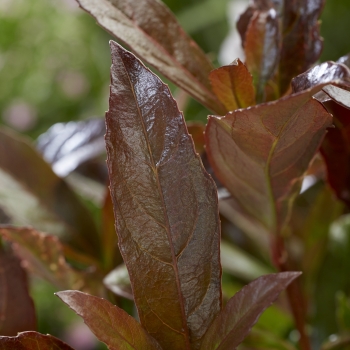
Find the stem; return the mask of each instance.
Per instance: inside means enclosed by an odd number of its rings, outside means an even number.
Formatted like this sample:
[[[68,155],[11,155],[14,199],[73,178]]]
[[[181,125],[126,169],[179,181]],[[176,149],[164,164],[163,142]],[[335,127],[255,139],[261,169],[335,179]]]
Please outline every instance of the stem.
[[[300,335],[299,343],[301,350],[311,350],[310,340],[306,332],[305,325],[305,321],[306,317],[305,313],[306,307],[306,303],[304,298],[302,292],[299,281],[297,280],[291,283],[286,290],[289,303],[291,308],[295,323],[295,325]],[[279,234],[275,239],[274,245],[272,249],[272,254],[273,262],[280,272],[290,271],[287,251],[285,247],[284,240]]]

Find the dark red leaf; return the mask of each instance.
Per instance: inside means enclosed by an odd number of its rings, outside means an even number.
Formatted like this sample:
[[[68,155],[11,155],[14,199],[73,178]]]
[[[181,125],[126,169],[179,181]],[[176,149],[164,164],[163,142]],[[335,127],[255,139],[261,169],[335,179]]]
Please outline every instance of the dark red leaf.
[[[17,332],[36,329],[36,321],[34,304],[29,294],[26,272],[22,268],[18,259],[10,253],[6,253],[0,250],[0,335],[12,336],[17,334]],[[1,340],[0,342],[0,350],[1,348]]]
[[[213,67],[207,57],[198,46],[183,30],[175,17],[162,1],[154,0],[120,0],[116,1],[108,0],[78,0],[80,6],[94,17],[102,27],[132,48],[136,54],[160,71],[167,78],[186,91],[205,106],[219,114],[225,113],[224,109],[211,90],[208,76]]]
[[[35,332],[31,331],[19,333],[16,337],[4,337],[0,336],[0,350],[75,350],[60,340],[50,335],[45,335]]]
[[[106,141],[111,193],[114,207],[119,246],[130,275],[135,300],[142,325],[154,336],[165,349],[197,349],[206,330],[220,309],[221,298],[219,246],[220,234],[216,189],[213,180],[205,171],[186,128],[185,122],[168,88],[134,56],[115,43],[111,43],[113,65],[111,71],[112,78],[109,110],[106,115],[107,132]]]
[[[239,108],[243,108],[251,106],[255,104],[255,91],[252,79],[252,77],[247,68],[238,58],[232,64],[218,68],[210,73],[210,79],[213,90],[216,95],[229,112]]]
[[[329,85],[323,88],[323,94],[316,94],[317,98],[321,101],[334,118],[334,126],[336,127],[329,130],[322,144],[321,151],[326,163],[327,169],[327,177],[328,181],[340,200],[341,199],[350,207],[350,92],[331,85]]]
[[[123,310],[104,299],[80,292],[71,290],[73,291],[62,291],[55,294],[81,317],[98,339],[106,344],[110,350],[125,350],[129,349],[142,350],[162,350],[159,345],[142,327],[137,321]]]
[[[244,211],[262,224],[270,233],[277,233],[281,230],[288,220],[290,208],[295,196],[299,193],[302,178],[316,152],[326,132],[327,127],[331,126],[331,117],[320,103],[310,98],[315,93],[311,89],[300,93],[286,97],[279,100],[228,113],[225,117],[210,116],[205,135],[208,156],[215,173],[221,182],[230,192]]]
[[[274,302],[282,291],[296,278],[302,273],[298,272],[284,272],[282,273],[265,275],[252,282],[243,288],[232,297],[228,302],[225,307],[214,321],[206,333],[202,343],[201,349],[206,350],[234,350],[244,339],[248,334],[253,326],[257,321],[263,311]]]

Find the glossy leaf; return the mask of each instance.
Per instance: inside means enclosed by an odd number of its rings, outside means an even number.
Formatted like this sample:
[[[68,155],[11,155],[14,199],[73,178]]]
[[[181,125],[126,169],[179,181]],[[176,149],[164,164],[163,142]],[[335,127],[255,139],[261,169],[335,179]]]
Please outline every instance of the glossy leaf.
[[[234,295],[228,302],[225,307],[214,321],[205,335],[201,347],[204,350],[233,350],[241,343],[248,334],[252,327],[257,321],[262,312],[276,300],[279,295],[294,279],[298,277],[301,273],[297,272],[282,272],[284,273],[266,275],[261,277],[247,285]]]
[[[105,133],[105,125],[103,119],[91,119],[82,121],[72,121],[68,123],[58,123],[54,125],[38,138],[37,147],[42,154],[44,159],[51,164],[54,171],[58,176],[66,176],[86,161],[105,153],[105,146],[103,137]]]
[[[278,63],[279,53],[279,43],[278,20],[274,11],[256,11],[251,19],[245,35],[244,49],[246,57],[246,64],[253,77],[257,95],[257,101],[262,103],[265,99],[264,92],[265,86],[274,73]]]
[[[115,294],[122,297],[132,300],[134,299],[132,292],[130,278],[126,266],[123,264],[118,266],[108,274],[105,277],[103,281],[104,285]]]
[[[0,235],[11,242],[15,253],[23,262],[27,269],[37,275],[46,280],[55,286],[60,289],[70,288],[88,291],[95,294],[101,294],[100,279],[97,271],[84,272],[73,269],[65,260],[64,249],[58,238],[54,236],[40,232],[32,228],[20,227],[2,226],[0,229]],[[96,270],[95,266],[92,270]]]
[[[165,349],[182,349],[197,348],[207,328],[219,311],[221,303],[219,245],[220,233],[216,190],[214,182],[205,171],[186,128],[185,122],[168,88],[134,56],[115,43],[111,42],[112,57],[110,106],[106,116],[107,133],[106,142],[111,193],[114,207],[119,246],[129,273],[141,323],[159,342]]]
[[[100,255],[97,230],[89,213],[76,196],[63,180],[57,176],[26,139],[7,129],[0,129],[0,176],[1,180],[0,193],[0,205],[10,217],[13,224],[26,225],[32,225],[37,229],[52,233],[60,237],[64,243],[68,244],[84,253],[96,257]]]
[[[292,80],[292,84],[293,92],[299,92],[313,87],[322,84],[328,84],[332,83],[336,84],[340,84],[344,82],[350,82],[350,70],[346,67],[344,65],[328,61],[315,66],[303,73],[297,76]]]
[[[156,0],[138,0],[137,2],[129,0],[78,0],[80,6],[94,17],[102,27],[132,48],[137,55],[160,71],[167,78],[186,91],[205,106],[219,114],[225,113],[223,107],[216,98],[211,89],[208,76],[213,67],[204,53],[197,45],[183,30],[172,13],[163,2]]]
[[[16,337],[6,337],[0,336],[0,350],[73,350],[71,347],[60,340],[50,335],[45,335],[31,331],[19,333]]]
[[[304,92],[286,97],[276,101],[229,113],[224,117],[210,116],[206,131],[206,141],[208,156],[215,173],[223,185],[228,189],[243,211],[251,216],[272,233],[280,232],[288,220],[290,208],[295,196],[299,193],[302,178],[316,152],[328,128],[331,124],[331,117],[320,103],[310,98],[315,91],[308,90]]]
[[[34,304],[29,294],[27,279],[26,273],[21,266],[20,261],[13,255],[0,250],[0,335],[9,336],[15,335],[19,332],[27,330],[36,330],[36,320]],[[0,342],[0,350],[1,348],[1,340]]]
[[[247,68],[238,58],[234,62],[229,65],[221,67],[212,71],[209,76],[213,90],[220,101],[221,101],[228,111],[232,111],[237,109],[251,106],[255,104],[255,91],[252,80],[252,77]]]
[[[350,68],[350,54],[346,54],[348,55],[343,56],[337,60],[338,63],[342,63],[343,64]]]
[[[137,321],[123,310],[113,305],[105,299],[100,298],[84,293],[76,291],[64,291],[56,293],[58,297],[80,316],[82,317],[87,325],[100,341],[104,342],[110,350],[125,350],[129,349],[142,350],[162,350],[159,345],[142,327]]]

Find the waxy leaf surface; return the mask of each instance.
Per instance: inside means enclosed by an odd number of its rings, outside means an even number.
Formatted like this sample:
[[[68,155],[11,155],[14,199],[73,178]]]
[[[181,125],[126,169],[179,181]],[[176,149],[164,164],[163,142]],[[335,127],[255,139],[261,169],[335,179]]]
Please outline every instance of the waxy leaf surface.
[[[279,295],[294,279],[298,277],[301,273],[297,272],[285,272],[281,273],[267,275],[260,277],[243,288],[232,297],[228,302],[225,307],[214,321],[205,335],[202,344],[201,349],[206,350],[234,350],[244,339],[248,334],[253,326],[257,321],[262,312],[276,300]]]
[[[44,335],[36,332],[30,331],[20,333],[15,337],[6,337],[0,336],[0,350],[72,350],[74,349],[60,340],[50,335]]]
[[[219,114],[224,113],[224,109],[211,90],[208,76],[213,67],[204,53],[190,37],[186,34],[177,21],[175,17],[162,1],[156,0],[78,0],[80,6],[94,17],[102,27],[132,48],[137,55],[160,71],[164,76],[186,91],[205,106]]]
[[[56,293],[57,296],[81,317],[98,339],[106,344],[110,350],[159,350],[163,349],[159,345],[134,318],[129,315],[123,310],[104,299],[77,291],[70,290]]]
[[[13,336],[22,331],[36,329],[36,320],[34,304],[29,294],[26,274],[21,265],[19,260],[13,255],[0,250],[0,335]],[[0,350],[1,348],[1,340],[0,342]]]
[[[147,330],[165,349],[197,349],[206,330],[219,311],[221,301],[219,245],[220,234],[216,187],[211,177],[206,173],[188,132],[183,118],[168,88],[133,55],[111,41],[112,58],[110,107],[106,115],[107,134],[106,141],[111,194],[114,206],[119,246],[129,273],[141,323]]]
[[[100,155],[105,153],[105,145],[103,137],[105,133],[105,121],[101,118],[81,121],[73,121],[66,123],[59,123],[55,124],[51,127],[43,134],[38,139],[37,148],[43,156],[46,161],[51,164],[54,171],[58,176],[66,176],[77,168],[81,164]]]
[[[99,248],[98,235],[93,221],[88,211],[81,203],[73,191],[67,186],[66,182],[57,176],[50,167],[30,144],[26,139],[7,129],[0,129],[0,205],[10,217],[13,224],[26,225],[31,225],[38,229],[52,233],[60,237],[64,243],[68,244],[80,251],[95,257],[99,256]]]
[[[75,270],[67,263],[65,259],[63,246],[56,236],[51,235],[40,232],[32,228],[24,227],[18,227],[4,226],[0,228],[0,236],[12,242],[12,246],[15,253],[25,264],[26,268],[33,273],[43,278],[55,286],[60,289],[77,289],[87,291],[96,294],[100,293],[101,287],[100,288],[101,278],[96,271],[92,272],[86,272]]]
[[[302,177],[321,143],[327,129],[331,124],[331,117],[320,103],[311,98],[313,91],[309,90],[301,93],[286,97],[279,100],[228,113],[225,117],[210,116],[205,135],[208,157],[216,175],[220,181],[231,193],[243,210],[266,227],[270,233],[279,233],[288,219],[291,204],[295,196],[299,193]]]
[[[337,61],[337,63],[341,63],[345,65],[350,68],[350,54],[347,54],[347,55],[340,57]]]
[[[214,91],[220,101],[221,101],[228,111],[232,111],[237,109],[251,106],[255,104],[255,90],[253,84],[252,77],[247,68],[238,58],[234,62],[229,65],[221,67],[212,71],[209,77]]]

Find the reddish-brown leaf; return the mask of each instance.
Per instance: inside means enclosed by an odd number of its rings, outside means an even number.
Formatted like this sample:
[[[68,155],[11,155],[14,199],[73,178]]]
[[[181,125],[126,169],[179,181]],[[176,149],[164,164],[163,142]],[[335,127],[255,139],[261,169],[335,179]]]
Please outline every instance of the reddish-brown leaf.
[[[265,226],[270,233],[280,232],[288,218],[291,204],[298,193],[303,175],[321,143],[327,129],[331,124],[331,117],[319,102],[309,98],[315,93],[311,89],[301,93],[285,97],[279,100],[228,113],[225,117],[210,116],[205,135],[208,155],[215,173],[221,182],[231,193],[243,210]]]
[[[156,341],[144,329],[137,321],[123,310],[104,299],[100,298],[84,293],[77,291],[68,291],[57,292],[56,295],[81,317],[98,339],[106,344],[110,350],[127,350],[131,349],[140,350],[160,350],[162,349]]]
[[[256,90],[256,98],[259,103],[265,100],[264,92],[265,86],[274,73],[278,64],[279,54],[279,37],[278,20],[275,12],[271,11],[255,11],[251,19],[245,35],[244,49],[246,57],[246,64],[249,71],[253,76],[254,83]]]
[[[16,337],[4,337],[0,336],[0,350],[75,350],[60,340],[50,335],[45,335],[31,331],[19,333]]]
[[[276,300],[279,295],[294,279],[298,277],[301,273],[297,272],[285,272],[281,273],[265,275],[252,282],[243,288],[232,297],[228,302],[225,307],[214,321],[205,335],[202,344],[201,349],[206,350],[234,350],[244,339],[248,334],[253,325],[256,323],[262,312]]]
[[[213,90],[218,98],[224,105],[229,112],[240,108],[245,108],[255,104],[255,91],[252,79],[252,77],[247,68],[238,58],[232,64],[218,68],[210,73],[210,79]]]
[[[24,262],[25,266],[28,270],[46,280],[58,288],[63,289],[69,288],[82,290],[97,294],[102,294],[101,281],[102,277],[95,270],[87,272],[79,271],[73,268],[66,262],[62,244],[56,236],[51,235],[40,232],[32,228],[24,227],[1,226],[0,229],[0,235],[12,242],[12,246],[16,255]]]
[[[99,257],[100,249],[97,230],[89,213],[63,179],[59,178],[26,139],[7,129],[0,129],[0,174],[1,184],[0,189],[1,205],[10,216],[13,224],[26,225],[31,225],[38,229],[56,234],[66,243],[79,250],[94,257]]]
[[[317,97],[334,117],[334,128],[329,130],[322,144],[321,151],[326,163],[327,169],[327,180],[339,198],[350,207],[350,92],[340,88],[330,85],[323,87],[323,92],[316,95]]]
[[[102,27],[132,48],[136,54],[160,71],[167,78],[186,91],[205,106],[219,114],[225,113],[224,109],[211,90],[208,76],[213,67],[207,57],[198,46],[183,30],[175,17],[162,1],[156,0],[120,0],[116,1],[108,0],[78,0],[80,6],[94,17]]]
[[[220,234],[216,189],[213,180],[205,171],[186,128],[185,122],[168,88],[133,55],[114,42],[111,43],[113,65],[111,71],[112,80],[109,110],[106,115],[107,132],[106,142],[111,193],[114,207],[119,246],[130,275],[135,300],[142,325],[165,349],[197,349],[206,330],[220,309],[221,299],[219,246]]]
[[[36,329],[36,321],[34,304],[29,294],[27,282],[27,277],[25,272],[22,268],[18,259],[10,253],[6,253],[0,250],[0,335],[12,336],[17,334],[17,332]]]
[[[192,121],[190,121],[186,123],[188,131],[192,138],[197,152],[200,155],[202,155],[204,151],[205,140],[204,139],[205,124],[198,122]]]

